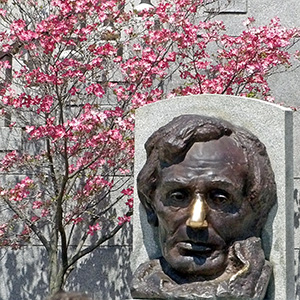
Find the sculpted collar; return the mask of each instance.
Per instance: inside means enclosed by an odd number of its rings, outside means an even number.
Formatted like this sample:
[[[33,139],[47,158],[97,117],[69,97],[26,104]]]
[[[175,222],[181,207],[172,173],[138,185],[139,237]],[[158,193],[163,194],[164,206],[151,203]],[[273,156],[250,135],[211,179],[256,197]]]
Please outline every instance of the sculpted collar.
[[[259,238],[253,237],[246,240],[236,242],[229,248],[229,263],[224,273],[219,277],[213,280],[182,284],[178,284],[163,271],[161,259],[152,260],[141,265],[136,272],[132,283],[131,292],[133,298],[146,299],[200,300],[203,299],[251,299],[260,300],[264,299],[269,280],[272,272],[271,264],[265,259]]]

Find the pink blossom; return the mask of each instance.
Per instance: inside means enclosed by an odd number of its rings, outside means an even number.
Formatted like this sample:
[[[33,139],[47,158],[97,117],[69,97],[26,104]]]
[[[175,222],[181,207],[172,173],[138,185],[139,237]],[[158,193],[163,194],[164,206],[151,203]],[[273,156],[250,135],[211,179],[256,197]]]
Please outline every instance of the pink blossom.
[[[99,97],[102,97],[104,94],[105,93],[101,85],[99,84],[93,84],[89,86],[86,89],[87,93],[90,94],[94,94]]]
[[[19,31],[23,30],[26,25],[25,21],[21,19],[15,21],[13,21],[10,27],[13,32],[21,32]]]
[[[243,23],[244,26],[248,26],[256,21],[255,20],[253,17],[250,17],[245,21]]]
[[[129,198],[125,204],[131,209],[133,208],[133,200],[134,202],[133,198]]]
[[[22,230],[21,235],[28,235],[31,231],[30,227],[26,225],[25,224],[23,231]]]
[[[18,202],[23,200],[25,198],[30,194],[30,189],[34,184],[33,180],[28,177],[25,177],[21,182],[16,184],[15,187],[9,190],[9,196],[10,201],[14,201]]]
[[[8,169],[14,165],[18,160],[19,156],[16,150],[14,150],[5,155],[1,162],[1,166],[0,170],[3,171],[8,171]]]
[[[123,189],[121,192],[122,194],[127,195],[129,196],[133,194],[133,187],[129,187],[131,188]]]
[[[10,65],[9,61],[5,60],[6,61],[0,61],[0,66],[5,69],[11,69],[11,63]]]
[[[47,217],[48,216],[50,212],[49,209],[43,209],[41,212],[41,217]]]
[[[5,52],[9,52],[12,47],[10,46],[12,45],[7,44],[3,44],[2,47],[2,51]]]
[[[33,222],[33,223],[39,220],[40,218],[36,216],[32,216],[31,218],[31,222]]]
[[[74,96],[76,93],[80,91],[78,88],[74,87],[72,87],[69,91],[70,94]]]
[[[127,222],[130,222],[131,218],[132,217],[124,215],[123,217],[118,217],[119,223],[118,221],[118,225],[122,225]]]
[[[40,108],[38,109],[37,110],[38,115],[41,112],[49,113],[52,105],[53,103],[53,97],[48,95],[44,96],[41,100],[40,104]]]
[[[120,173],[124,175],[131,173],[130,172],[130,170],[128,169],[119,168]]]
[[[35,128],[35,126],[26,126],[26,132],[30,134]]]
[[[5,235],[7,228],[8,224],[1,224],[0,227],[0,238]]]
[[[101,229],[100,225],[98,224],[100,223],[96,223],[96,224],[92,226],[93,225],[89,225],[89,229],[87,233],[92,236],[93,236],[95,232]]]
[[[82,217],[78,217],[76,218],[72,218],[71,220],[74,224],[78,224],[82,222],[83,220],[83,218]]]
[[[39,209],[43,204],[43,202],[39,201],[34,201],[33,204],[32,208],[35,209]]]
[[[0,9],[0,16],[5,17],[6,13],[7,13],[7,11],[1,8]]]
[[[141,45],[139,44],[133,44],[132,49],[133,47],[133,50],[137,51],[141,51],[142,49]]]

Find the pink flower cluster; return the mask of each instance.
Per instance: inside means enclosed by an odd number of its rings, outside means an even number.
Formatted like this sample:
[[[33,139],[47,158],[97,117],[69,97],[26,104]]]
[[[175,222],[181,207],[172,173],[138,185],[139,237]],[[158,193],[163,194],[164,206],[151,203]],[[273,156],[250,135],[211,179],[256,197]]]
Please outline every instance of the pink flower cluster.
[[[5,96],[2,98],[2,102],[6,105],[14,106],[16,108],[21,108],[24,106],[28,108],[31,106],[38,106],[38,109],[36,110],[37,114],[40,114],[41,112],[48,113],[50,112],[51,107],[53,103],[53,97],[48,95],[41,97],[36,96],[33,98],[29,95],[25,93],[21,93],[19,96],[15,97],[9,96]]]
[[[130,222],[131,218],[132,217],[124,215],[123,217],[118,217],[119,223],[118,221],[118,225],[122,225],[127,222]]]
[[[14,150],[5,155],[5,156],[1,161],[1,167],[0,169],[3,173],[3,171],[7,171],[19,160],[19,156],[16,150]]]
[[[10,201],[14,201],[19,202],[23,200],[25,198],[30,194],[30,190],[34,185],[34,184],[33,180],[28,177],[25,178],[20,181],[22,182],[17,183],[14,188],[10,189],[2,189],[0,192],[0,196],[4,196],[8,197]]]
[[[98,175],[99,176],[95,176],[87,181],[84,187],[83,191],[83,195],[88,196],[86,195],[91,195],[102,190],[104,187],[109,188],[110,188],[113,186],[113,182],[110,182],[104,179],[102,176]]]
[[[122,194],[127,196],[131,196],[133,193],[133,187],[128,188],[121,191]],[[126,203],[125,203],[131,210],[133,207],[133,198],[131,197],[129,198],[128,198]]]
[[[89,229],[87,233],[89,233],[87,234],[93,236],[95,232],[100,230],[101,228],[98,222],[96,225],[89,225]]]

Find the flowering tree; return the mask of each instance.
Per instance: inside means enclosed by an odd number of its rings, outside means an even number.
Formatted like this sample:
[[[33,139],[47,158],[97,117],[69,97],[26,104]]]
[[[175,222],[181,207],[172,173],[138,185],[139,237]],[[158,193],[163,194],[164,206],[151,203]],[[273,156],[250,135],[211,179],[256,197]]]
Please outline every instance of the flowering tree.
[[[228,36],[223,22],[211,20],[212,13],[207,14],[207,0],[160,0],[155,7],[148,6],[148,10],[136,10],[122,0],[38,0],[2,0],[0,41],[1,51],[0,69],[3,74],[0,93],[2,109],[1,113],[11,131],[18,129],[22,135],[22,146],[18,150],[8,151],[1,161],[2,175],[21,173],[14,181],[2,182],[0,189],[1,205],[8,209],[0,226],[0,245],[17,249],[36,238],[45,248],[49,259],[49,293],[54,293],[63,287],[78,261],[114,235],[130,220],[133,205],[131,179],[134,151],[133,146],[134,110],[145,104],[178,95],[209,93],[240,95],[272,101],[267,79],[275,71],[291,67],[291,55],[287,50],[298,40],[299,30],[282,28],[278,19],[273,19],[268,26],[253,27],[254,20],[250,18],[245,23],[245,30],[237,37]]]

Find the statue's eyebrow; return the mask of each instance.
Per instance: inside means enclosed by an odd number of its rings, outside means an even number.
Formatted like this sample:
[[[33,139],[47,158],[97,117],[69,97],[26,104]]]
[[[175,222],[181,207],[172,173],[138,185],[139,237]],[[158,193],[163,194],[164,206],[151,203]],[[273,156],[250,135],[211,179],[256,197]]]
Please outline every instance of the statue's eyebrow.
[[[172,179],[171,178],[166,180],[162,179],[161,182],[162,182],[164,186],[171,187],[177,185],[175,186],[180,186],[185,187],[189,185],[190,184],[190,180],[188,180],[184,181],[175,179],[176,178]]]
[[[236,184],[229,179],[225,177],[221,177],[220,176],[216,177],[210,179],[212,180],[205,180],[204,182],[206,185],[209,184],[209,187],[213,188],[215,187],[227,189],[236,189]],[[161,182],[162,183],[164,187],[170,188],[174,187],[178,188],[185,188],[191,185],[192,184],[193,186],[193,180],[192,180],[188,178],[184,178],[182,177],[179,181],[178,177],[176,178],[172,178],[162,179]],[[196,178],[195,181],[197,181]]]

